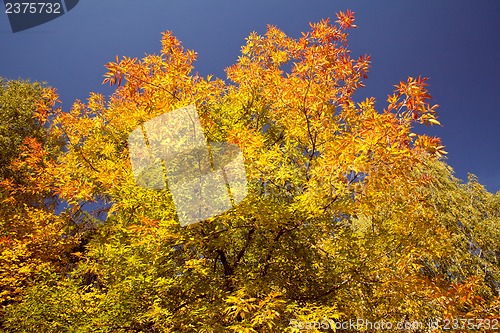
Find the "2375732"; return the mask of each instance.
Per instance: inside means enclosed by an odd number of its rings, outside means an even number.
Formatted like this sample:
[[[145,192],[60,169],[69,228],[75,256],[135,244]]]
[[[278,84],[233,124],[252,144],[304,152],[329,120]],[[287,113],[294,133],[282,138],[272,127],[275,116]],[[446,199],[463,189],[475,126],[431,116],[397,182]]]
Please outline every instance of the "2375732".
[[[5,3],[6,14],[61,14],[61,3],[57,2],[9,2]]]

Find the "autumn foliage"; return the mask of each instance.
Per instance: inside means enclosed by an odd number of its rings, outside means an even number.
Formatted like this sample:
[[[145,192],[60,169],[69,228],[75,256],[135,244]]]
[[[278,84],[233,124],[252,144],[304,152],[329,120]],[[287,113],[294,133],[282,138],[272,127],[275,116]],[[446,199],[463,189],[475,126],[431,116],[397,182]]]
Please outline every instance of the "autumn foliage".
[[[236,63],[227,68],[227,80],[192,74],[196,53],[185,49],[170,31],[163,34],[160,52],[140,59],[124,57],[108,63],[104,82],[117,88],[109,98],[92,92],[86,102],[76,101],[69,112],[58,110],[52,89],[39,99],[51,101],[32,115],[46,125],[46,143],[28,136],[16,158],[9,162],[10,174],[23,173],[21,185],[8,177],[2,180],[2,234],[0,238],[1,292],[4,318],[0,325],[11,332],[89,332],[299,332],[289,320],[304,322],[341,321],[359,318],[397,322],[452,318],[498,318],[500,314],[499,286],[500,276],[500,197],[486,191],[473,176],[465,184],[456,179],[443,157],[446,153],[440,139],[412,132],[415,125],[441,125],[424,77],[410,78],[397,84],[384,111],[376,111],[373,97],[356,103],[352,94],[365,84],[371,57],[352,58],[347,44],[348,30],[355,27],[353,11],[340,12],[334,25],[328,19],[312,24],[310,31],[295,39],[271,25],[264,35],[250,34]],[[149,119],[188,105],[196,105],[208,141],[234,143],[243,150],[249,194],[240,204],[223,214],[184,228],[179,226],[170,190],[145,189],[136,185],[129,160],[127,138],[131,131]],[[50,197],[57,205],[44,205]],[[65,147],[55,148],[62,139]]]

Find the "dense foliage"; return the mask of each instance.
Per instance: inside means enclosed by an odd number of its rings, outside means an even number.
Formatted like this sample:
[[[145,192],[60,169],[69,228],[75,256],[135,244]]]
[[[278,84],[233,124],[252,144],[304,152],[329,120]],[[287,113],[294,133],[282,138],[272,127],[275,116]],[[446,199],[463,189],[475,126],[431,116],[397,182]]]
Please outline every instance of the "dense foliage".
[[[65,214],[56,215],[57,199],[55,176],[51,170],[56,165],[58,156],[62,153],[63,138],[54,135],[48,127],[48,119],[55,111],[57,100],[55,90],[37,83],[19,80],[11,81],[0,79],[0,115],[1,119],[0,132],[0,271],[0,317],[4,314],[5,306],[18,303],[29,287],[46,280],[50,275],[71,270],[69,254],[76,243],[77,235],[72,229]]]
[[[295,40],[271,25],[263,37],[253,32],[247,39],[237,63],[227,69],[228,81],[191,73],[197,53],[185,49],[169,31],[163,34],[161,52],[138,59],[124,58],[108,63],[104,82],[118,86],[109,99],[93,92],[86,102],[77,101],[68,113],[56,108],[57,96],[48,88],[22,83],[25,88],[39,91],[32,100],[3,86],[1,122],[11,121],[13,109],[31,113],[37,127],[34,131],[2,130],[1,138],[15,132],[24,137],[2,155],[2,205],[0,245],[1,300],[3,317],[0,326],[9,332],[265,332],[300,331],[295,322],[345,321],[358,318],[373,321],[408,322],[450,318],[498,318],[500,314],[500,195],[487,192],[472,175],[466,184],[460,182],[442,158],[446,153],[439,139],[413,133],[413,126],[440,124],[424,78],[410,78],[398,84],[383,112],[376,111],[374,98],[357,103],[352,97],[369,70],[370,57],[351,58],[347,43],[347,30],[355,27],[353,13],[339,13],[336,26],[325,20],[311,25],[311,30]],[[208,141],[236,143],[243,150],[249,194],[242,202],[223,214],[186,227],[180,227],[170,191],[137,187],[129,161],[127,137],[134,128],[154,117],[188,105],[196,105]],[[8,99],[27,101],[4,108]]]

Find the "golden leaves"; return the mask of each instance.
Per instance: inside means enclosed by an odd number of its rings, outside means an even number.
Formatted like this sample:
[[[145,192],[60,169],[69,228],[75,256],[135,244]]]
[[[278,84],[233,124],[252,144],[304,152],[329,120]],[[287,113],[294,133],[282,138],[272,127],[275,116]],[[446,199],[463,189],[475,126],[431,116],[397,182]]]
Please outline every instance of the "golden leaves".
[[[341,11],[338,13],[336,15],[338,19],[336,22],[344,29],[354,28],[358,28],[357,27],[354,23],[353,25],[354,19],[354,12],[348,9],[345,13]]]
[[[56,231],[65,218],[73,224],[84,202],[112,202],[104,223],[92,224],[92,240],[73,254],[81,264],[65,281],[77,281],[74,288],[94,296],[98,310],[81,320],[111,329],[125,321],[142,330],[267,332],[293,330],[286,319],[293,318],[302,322],[369,316],[376,318],[422,318],[444,313],[461,313],[463,306],[469,306],[482,285],[469,277],[479,267],[460,241],[469,238],[457,225],[456,218],[466,219],[468,231],[481,224],[485,210],[471,205],[471,201],[484,205],[482,193],[457,184],[441,160],[429,157],[446,155],[440,139],[412,133],[413,123],[439,124],[425,78],[411,78],[397,85],[386,112],[378,113],[373,97],[356,103],[352,97],[369,70],[370,56],[351,58],[345,29],[355,28],[353,12],[339,13],[336,26],[326,19],[311,25],[311,30],[296,40],[272,25],[263,36],[251,33],[236,64],[226,70],[231,83],[190,73],[197,53],[185,49],[170,31],[163,34],[161,54],[135,59],[125,57],[108,63],[104,81],[118,87],[108,100],[98,94],[91,94],[86,102],[77,101],[69,113],[57,112],[53,130],[69,139],[65,152],[51,163],[38,141],[25,141],[25,153],[12,166],[28,170],[29,180],[44,179],[44,188],[67,200],[70,206],[60,217],[22,208],[11,213],[11,221],[28,221],[21,226],[41,244],[49,240],[62,247],[63,241]],[[137,187],[131,172],[127,141],[128,133],[147,120],[189,103],[196,104],[207,139],[236,143],[243,151],[250,195],[238,206],[209,220],[182,229],[178,226],[172,196],[168,190],[154,190]],[[474,232],[482,237],[495,233],[496,206],[491,202],[486,223]],[[10,248],[18,241],[11,233],[0,236],[0,248]],[[16,253],[5,252],[4,258],[15,258],[25,254],[22,241]],[[5,180],[2,188],[14,191],[14,183]],[[8,196],[3,202],[13,206],[19,202]],[[19,274],[34,270],[32,261]],[[81,280],[90,280],[89,275],[95,280],[81,288]],[[63,302],[82,304],[69,297]],[[480,239],[479,245],[497,243]],[[44,221],[54,222],[54,227],[42,225]],[[47,292],[55,303],[59,298]],[[50,305],[40,311],[53,310]]]
[[[41,125],[46,124],[50,116],[55,113],[55,108],[56,104],[61,102],[55,88],[44,87],[42,93],[41,99],[35,102],[35,110],[33,115],[34,119],[38,120]]]
[[[405,119],[412,121],[418,121],[427,125],[433,125],[431,124],[441,125],[436,118],[436,110],[439,105],[435,104],[431,105],[430,101],[432,98],[427,89],[428,84],[425,82],[429,79],[419,77],[416,79],[409,77],[406,82],[401,81],[399,84],[395,85],[396,89],[394,94],[388,97],[389,106],[387,110],[390,111],[395,110],[397,115]]]
[[[415,142],[415,146],[421,148],[425,151],[429,153],[438,157],[442,157],[444,155],[449,154],[444,150],[445,146],[442,145],[441,142],[440,138],[434,137],[429,137],[425,135],[420,135]]]
[[[273,291],[262,297],[256,297],[247,295],[247,290],[241,289],[224,299],[227,304],[225,312],[236,322],[240,321],[240,323],[231,326],[232,330],[238,332],[248,331],[249,332],[257,332],[258,329],[264,327],[267,329],[272,330],[277,326],[277,322],[281,320],[282,313],[285,313],[285,302],[282,298],[281,293]]]

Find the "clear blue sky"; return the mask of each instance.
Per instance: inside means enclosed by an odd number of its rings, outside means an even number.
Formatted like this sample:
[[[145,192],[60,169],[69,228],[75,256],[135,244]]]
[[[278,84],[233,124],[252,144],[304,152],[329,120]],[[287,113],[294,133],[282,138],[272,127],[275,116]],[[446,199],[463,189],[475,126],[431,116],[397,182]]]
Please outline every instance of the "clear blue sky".
[[[409,76],[421,75],[430,78],[430,91],[438,105],[439,118],[444,127],[423,128],[418,131],[442,137],[449,153],[448,163],[455,169],[457,177],[465,179],[469,171],[478,175],[480,182],[493,192],[500,190],[500,103],[496,101],[500,94],[500,0],[494,0],[381,0],[377,1],[333,0],[235,0],[231,1],[213,0],[154,0],[142,1],[120,0],[81,0],[77,6],[65,15],[43,25],[22,32],[12,33],[4,9],[0,14],[0,76],[12,79],[22,78],[47,82],[59,90],[64,109],[68,110],[75,99],[86,99],[91,91],[107,94],[112,92],[111,88],[101,85],[105,70],[104,64],[114,59],[115,55],[136,57],[159,52],[161,31],[172,30],[185,46],[199,52],[195,70],[204,75],[212,74],[225,78],[224,69],[235,62],[245,38],[251,31],[264,32],[267,24],[275,24],[293,38],[308,29],[308,24],[330,16],[335,21],[335,12],[348,9],[355,11],[358,28],[350,32],[350,45],[353,56],[369,53],[372,57],[372,67],[364,89],[358,93],[357,97],[375,96],[379,111],[386,107],[385,98],[393,89],[393,85]]]

